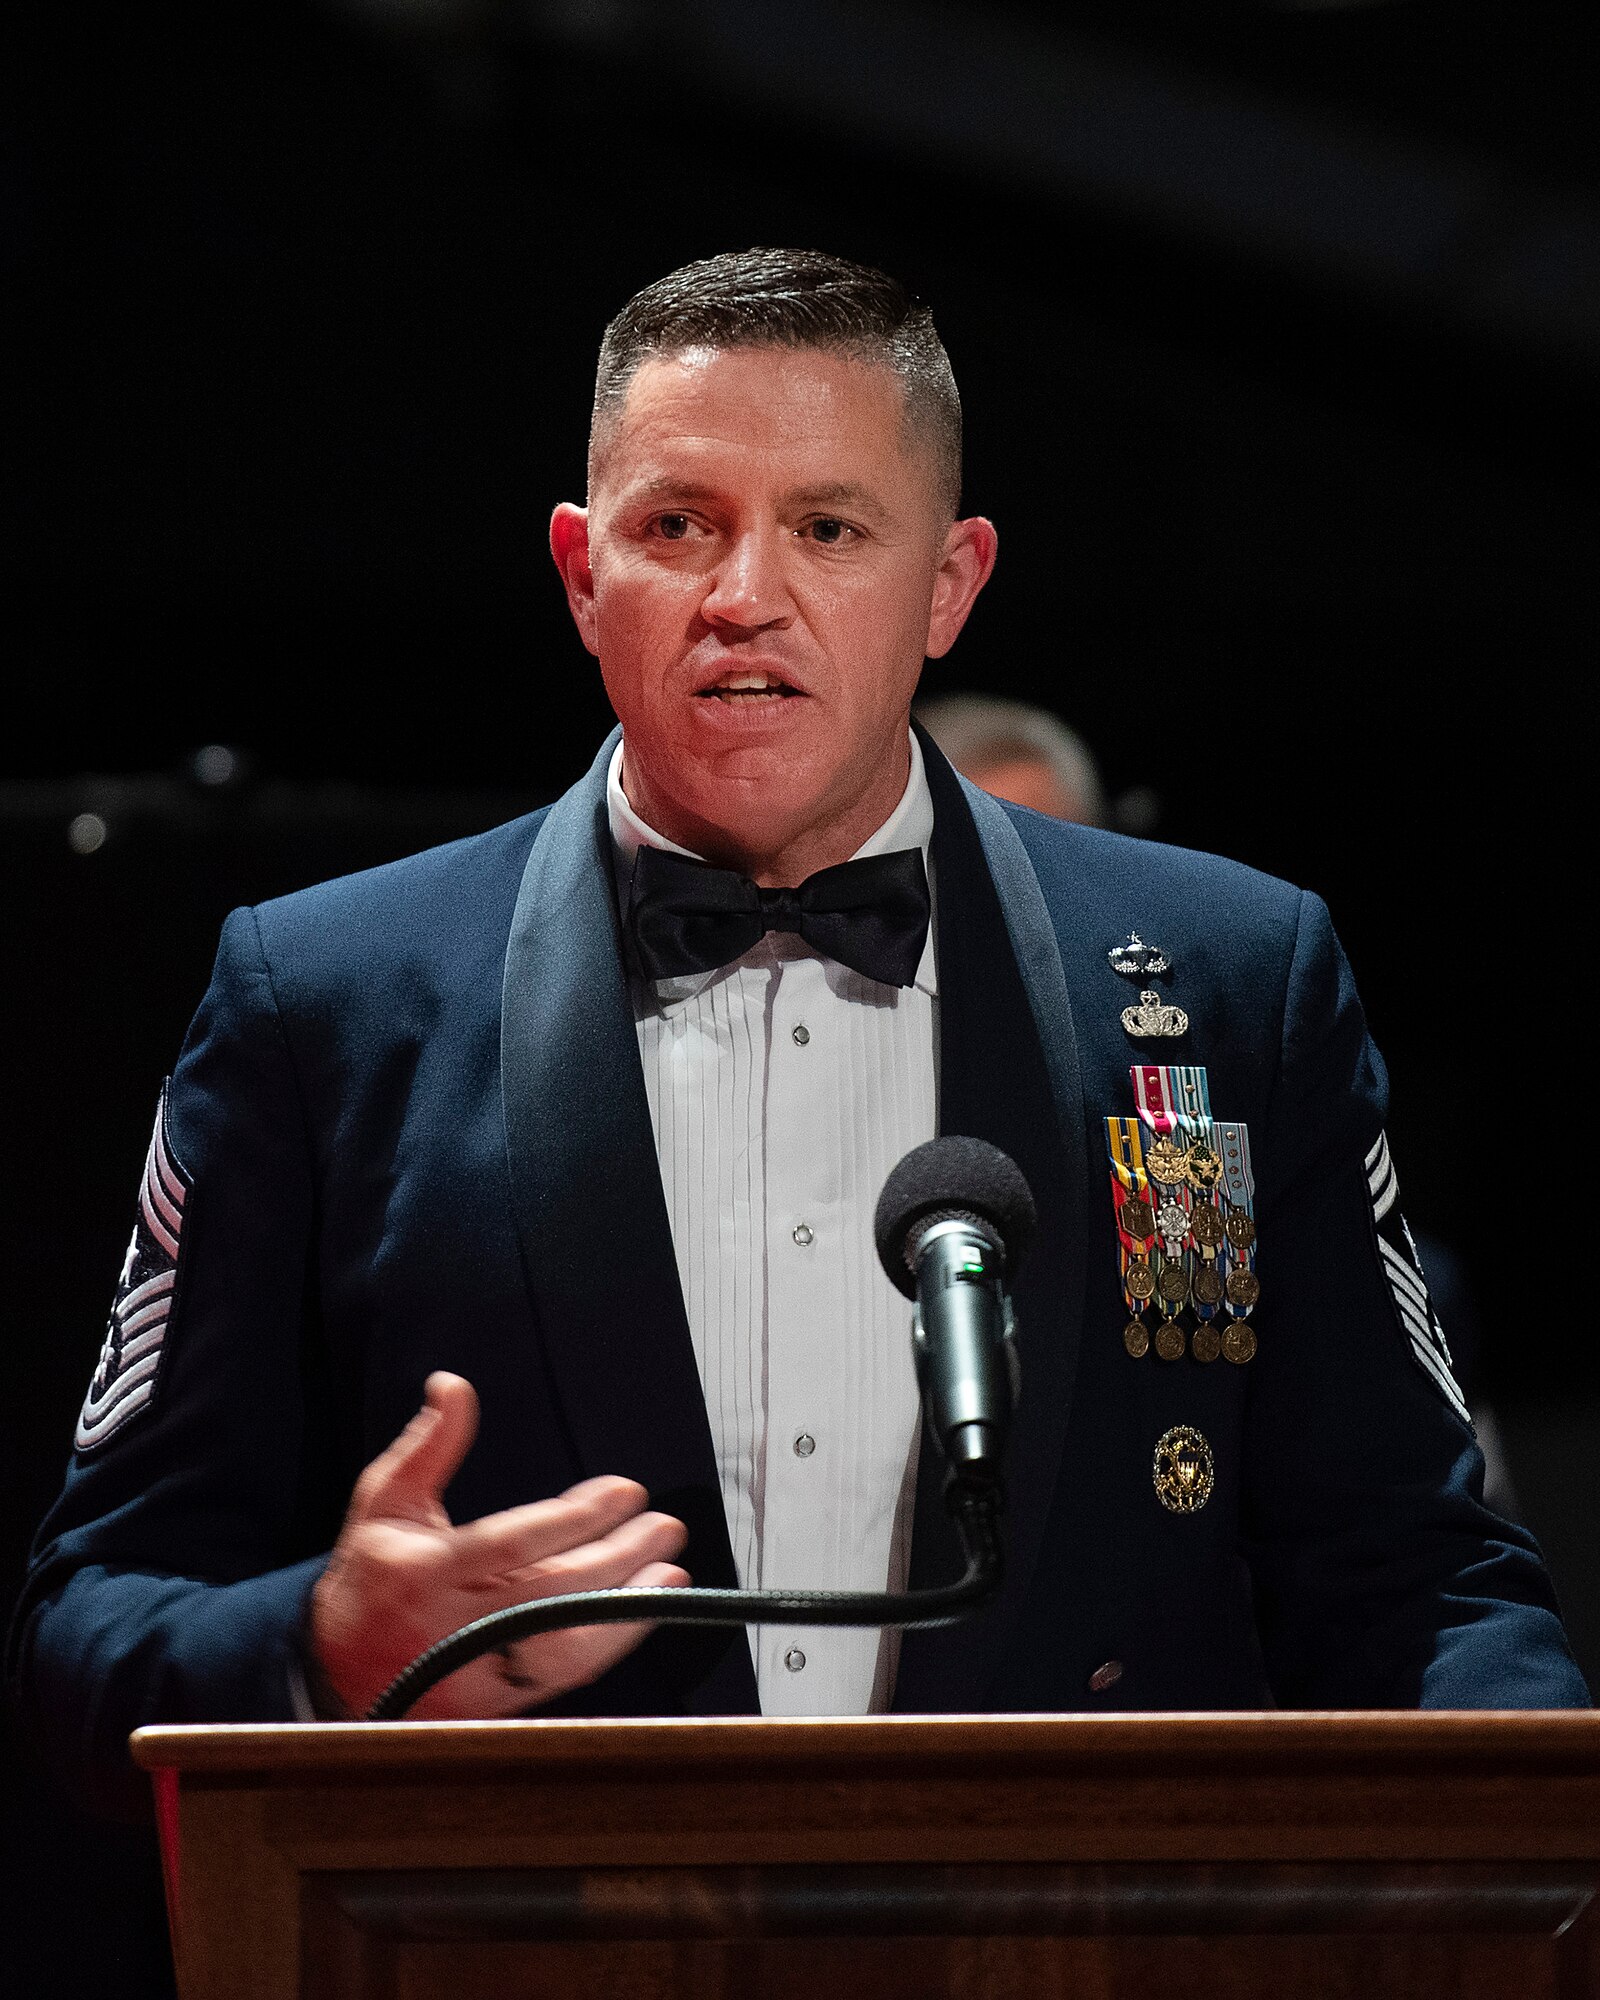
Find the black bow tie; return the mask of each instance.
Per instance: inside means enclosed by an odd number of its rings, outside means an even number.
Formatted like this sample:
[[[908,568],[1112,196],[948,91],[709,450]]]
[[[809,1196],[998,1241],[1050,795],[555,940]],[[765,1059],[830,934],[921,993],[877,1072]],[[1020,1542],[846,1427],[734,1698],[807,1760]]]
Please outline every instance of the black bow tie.
[[[717,970],[742,956],[770,931],[798,934],[819,953],[879,982],[904,987],[912,986],[925,944],[930,912],[929,886],[920,848],[859,859],[815,872],[796,888],[761,888],[741,874],[647,846],[636,854],[625,925],[634,967],[645,979],[655,980]]]

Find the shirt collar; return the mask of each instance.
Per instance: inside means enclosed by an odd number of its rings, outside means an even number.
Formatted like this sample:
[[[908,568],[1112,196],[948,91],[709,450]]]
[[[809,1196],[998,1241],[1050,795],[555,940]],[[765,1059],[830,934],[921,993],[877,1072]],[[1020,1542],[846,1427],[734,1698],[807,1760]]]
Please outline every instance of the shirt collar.
[[[930,853],[935,811],[916,734],[909,733],[910,768],[906,787],[898,804],[885,822],[849,858],[864,858],[915,847],[921,850],[932,889],[933,875]],[[621,778],[624,745],[619,741],[608,767],[606,795],[619,906],[625,909],[634,856],[643,845],[699,860],[705,858],[656,831],[636,812],[624,793]],[[929,996],[937,996],[936,902],[914,985]],[[684,981],[659,982],[677,989]],[[693,983],[698,986],[706,982],[698,978]]]

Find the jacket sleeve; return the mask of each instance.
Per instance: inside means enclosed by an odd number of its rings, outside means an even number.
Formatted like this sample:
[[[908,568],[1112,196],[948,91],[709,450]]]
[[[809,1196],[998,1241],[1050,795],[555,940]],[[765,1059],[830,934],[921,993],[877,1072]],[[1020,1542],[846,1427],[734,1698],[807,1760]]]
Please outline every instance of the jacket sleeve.
[[[1567,1644],[1550,1581],[1532,1537],[1483,1506],[1483,1463],[1398,1205],[1398,1183],[1383,1131],[1388,1083],[1324,905],[1305,894],[1284,994],[1282,1059],[1257,1152],[1261,1345],[1250,1372],[1243,1525],[1267,1670],[1276,1699],[1285,1706],[1487,1708],[1587,1706],[1588,1693]]]
[[[319,1403],[313,1248],[317,1216],[312,1160],[296,1077],[253,912],[237,911],[225,924],[213,978],[163,1098],[138,1197],[136,1225],[63,1492],[41,1529],[10,1639],[11,1669],[25,1727],[77,1791],[102,1810],[142,1810],[147,1787],[126,1753],[129,1731],[152,1722],[290,1720],[290,1668],[307,1599],[335,1530],[343,1492],[328,1475]]]

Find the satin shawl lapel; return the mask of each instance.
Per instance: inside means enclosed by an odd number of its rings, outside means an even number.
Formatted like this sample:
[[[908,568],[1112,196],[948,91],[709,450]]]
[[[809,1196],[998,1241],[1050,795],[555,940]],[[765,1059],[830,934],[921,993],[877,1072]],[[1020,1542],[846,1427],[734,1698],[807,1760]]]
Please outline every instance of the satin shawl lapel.
[[[1077,1362],[1087,1278],[1083,1231],[1087,1182],[1082,1089],[1071,1012],[1056,936],[1034,870],[1010,821],[994,800],[961,781],[924,736],[924,753],[935,806],[934,860],[940,1004],[940,1131],[986,1138],[1018,1161],[1036,1198],[1040,1227],[1013,1286],[1022,1362],[1021,1400],[1007,1456],[1007,1583],[997,1606],[966,1624],[906,1638],[894,1705],[911,1710],[980,1709],[1004,1662],[1009,1636],[1033,1573],[1056,1485]],[[959,1570],[957,1545],[942,1503],[943,1465],[923,1434],[910,1571],[916,1587],[944,1580]]]
[[[684,1519],[692,1537],[684,1561],[697,1584],[732,1587],[736,1580],[707,1417],[684,1307],[621,958],[605,794],[615,731],[588,774],[545,818],[526,865],[508,940],[503,985],[501,1051],[508,1162],[526,1280],[577,1461],[586,1475],[622,1473],[646,1484],[656,1505]],[[744,1635],[665,1627],[647,1644],[652,1659],[690,1712],[751,1712],[758,1704]]]

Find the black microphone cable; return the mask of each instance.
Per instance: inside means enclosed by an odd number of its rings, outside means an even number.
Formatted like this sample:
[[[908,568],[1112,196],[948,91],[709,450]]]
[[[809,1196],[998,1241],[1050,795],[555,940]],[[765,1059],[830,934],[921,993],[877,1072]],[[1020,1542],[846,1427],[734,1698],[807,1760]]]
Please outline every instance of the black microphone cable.
[[[684,1587],[620,1588],[562,1595],[507,1608],[469,1623],[435,1644],[405,1667],[367,1711],[367,1721],[398,1720],[437,1682],[483,1654],[543,1633],[578,1626],[649,1620],[660,1623],[706,1626],[768,1624],[926,1629],[951,1624],[994,1597],[1004,1580],[1003,1547],[999,1532],[1002,1492],[999,1482],[957,1478],[945,1491],[966,1561],[965,1573],[952,1584],[907,1593],[792,1592]]]

